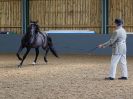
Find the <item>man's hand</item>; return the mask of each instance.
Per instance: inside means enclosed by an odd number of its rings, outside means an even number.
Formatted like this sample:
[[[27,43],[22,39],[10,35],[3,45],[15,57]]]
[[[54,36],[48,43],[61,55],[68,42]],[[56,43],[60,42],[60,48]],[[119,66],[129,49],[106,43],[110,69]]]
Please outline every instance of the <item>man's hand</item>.
[[[101,43],[99,46],[98,44],[98,48],[105,48]]]

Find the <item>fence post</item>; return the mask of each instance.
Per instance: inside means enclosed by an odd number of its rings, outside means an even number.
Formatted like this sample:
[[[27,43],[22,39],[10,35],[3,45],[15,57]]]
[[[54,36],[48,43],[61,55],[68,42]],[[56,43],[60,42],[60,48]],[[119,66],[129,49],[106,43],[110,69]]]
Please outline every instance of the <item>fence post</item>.
[[[108,13],[108,9],[109,5],[108,2],[109,4],[108,0],[101,0],[102,4],[102,33],[104,34],[108,34],[108,25],[107,27],[108,23],[108,16],[109,18]]]
[[[21,5],[22,11],[22,34],[25,34],[27,31],[27,27],[29,23],[29,0],[21,0],[21,3],[22,7]]]

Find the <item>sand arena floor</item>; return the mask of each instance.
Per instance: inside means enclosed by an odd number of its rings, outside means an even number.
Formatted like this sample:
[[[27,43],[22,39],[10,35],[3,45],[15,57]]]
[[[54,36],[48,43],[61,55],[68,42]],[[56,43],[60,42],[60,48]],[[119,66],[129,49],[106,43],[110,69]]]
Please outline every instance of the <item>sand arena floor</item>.
[[[116,80],[112,81],[106,81],[103,79],[107,76],[110,62],[110,57],[104,56],[99,56],[79,55],[61,55],[59,60],[53,56],[52,55],[48,56],[49,63],[45,64],[43,60],[43,56],[40,55],[38,59],[38,64],[34,66],[32,65],[31,65],[33,58],[34,60],[34,55],[29,55],[24,63],[23,67],[21,69],[17,68],[19,61],[14,54],[0,54],[0,99],[133,99],[133,61],[132,63],[133,57],[128,57],[128,63],[129,79],[126,81],[117,80],[118,76],[119,78],[121,73],[118,65]]]

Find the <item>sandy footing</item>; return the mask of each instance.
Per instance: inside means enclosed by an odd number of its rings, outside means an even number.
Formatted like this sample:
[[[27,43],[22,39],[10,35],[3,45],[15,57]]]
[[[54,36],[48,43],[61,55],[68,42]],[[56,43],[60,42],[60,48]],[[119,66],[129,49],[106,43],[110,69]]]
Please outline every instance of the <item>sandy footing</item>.
[[[22,68],[17,68],[17,66],[20,62],[16,57],[15,55],[11,54],[4,54],[0,55],[0,99],[133,99],[133,61],[132,63],[133,57],[128,57],[128,63],[129,79],[125,81],[117,80],[117,78],[121,76],[121,74],[119,66],[118,65],[116,79],[113,81],[105,81],[104,78],[108,76],[108,72],[110,63],[110,57],[106,56],[99,56],[79,55],[61,55],[59,59],[58,59],[53,56],[52,55],[48,56],[48,64],[46,64],[43,60],[43,56],[39,56],[37,64],[33,66],[32,64],[33,58],[34,60],[34,55],[29,55],[26,60],[25,60],[23,65]]]

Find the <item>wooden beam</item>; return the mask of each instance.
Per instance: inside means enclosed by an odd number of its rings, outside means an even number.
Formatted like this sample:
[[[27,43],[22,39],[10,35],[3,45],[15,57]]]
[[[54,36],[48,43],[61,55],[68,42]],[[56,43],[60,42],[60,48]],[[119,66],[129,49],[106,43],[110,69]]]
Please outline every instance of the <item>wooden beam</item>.
[[[117,27],[114,25],[109,25],[106,27],[111,28]],[[125,25],[122,27],[133,27],[133,25]]]
[[[83,25],[46,25],[44,26],[40,26],[40,28],[101,28],[101,26],[95,26]]]
[[[83,25],[43,25],[45,26],[40,26],[40,28],[101,28],[101,26],[97,26]],[[0,28],[23,28],[20,26],[0,26]]]
[[[104,34],[108,34],[108,26],[107,28],[108,22],[108,0],[101,0],[102,6],[102,33]]]
[[[27,31],[27,27],[29,23],[29,0],[21,0],[22,2],[21,1],[22,5],[22,33],[26,33]]]

